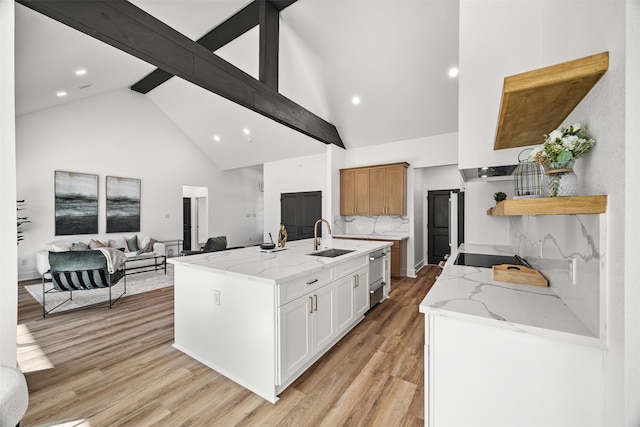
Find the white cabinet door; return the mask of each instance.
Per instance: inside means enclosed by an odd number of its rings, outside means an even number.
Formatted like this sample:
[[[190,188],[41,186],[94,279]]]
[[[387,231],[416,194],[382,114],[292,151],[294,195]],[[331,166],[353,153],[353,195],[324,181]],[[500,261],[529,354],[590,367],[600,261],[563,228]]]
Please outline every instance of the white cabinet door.
[[[353,288],[353,299],[355,318],[362,316],[369,308],[369,271],[367,267],[358,271],[354,277],[355,285]]]
[[[313,331],[312,335],[313,345],[313,350],[314,354],[321,350],[333,340],[337,334],[336,329],[335,312],[336,314],[335,305],[336,299],[334,286],[326,286],[314,292],[312,297],[313,301],[313,313],[311,321]]]
[[[312,343],[312,329],[311,325],[313,306],[313,296],[306,296],[291,302],[279,308],[280,356],[279,354],[280,363],[279,380],[278,384],[283,384],[302,366],[313,356]]]
[[[369,294],[368,289],[369,273],[368,268],[363,268],[352,274],[337,281],[335,285],[338,299],[337,304],[337,313],[338,333],[351,326],[356,319],[363,315],[369,308]]]
[[[337,281],[335,285],[337,296],[337,303],[336,305],[337,311],[336,315],[338,332],[340,332],[348,327],[353,321],[355,317],[354,306],[354,280],[353,276],[347,276]]]

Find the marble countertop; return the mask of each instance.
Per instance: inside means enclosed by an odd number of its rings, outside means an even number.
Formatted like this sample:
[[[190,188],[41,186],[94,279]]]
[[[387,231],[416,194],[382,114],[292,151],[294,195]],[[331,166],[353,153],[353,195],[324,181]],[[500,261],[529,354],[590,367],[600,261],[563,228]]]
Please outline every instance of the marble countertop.
[[[391,233],[389,234],[337,234],[333,236],[336,238],[346,238],[374,240],[388,240],[397,241],[406,240],[410,237],[408,235],[400,234],[395,234]]]
[[[458,318],[464,320],[510,329],[517,332],[532,333],[591,346],[604,347],[603,339],[595,335],[561,299],[552,288],[493,281],[492,269],[457,265],[452,264],[458,253],[453,253],[434,285],[420,305],[420,312]],[[510,255],[516,253],[508,246],[495,246],[462,244],[458,252]]]
[[[167,262],[176,265],[188,265],[192,267],[270,283],[294,279],[369,253],[376,250],[390,247],[393,243],[358,240],[348,240],[323,238],[319,250],[334,248],[353,250],[353,252],[333,258],[308,255],[313,252],[313,239],[300,240],[287,243],[284,249],[271,252],[264,252],[257,246],[238,249],[200,254],[167,259]]]

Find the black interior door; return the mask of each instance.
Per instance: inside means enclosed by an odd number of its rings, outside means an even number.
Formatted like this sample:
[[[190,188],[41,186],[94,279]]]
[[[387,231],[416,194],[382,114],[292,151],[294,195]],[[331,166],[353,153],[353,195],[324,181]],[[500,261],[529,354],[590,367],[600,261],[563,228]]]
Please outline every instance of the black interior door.
[[[464,241],[464,193],[459,192],[459,190],[439,190],[428,192],[428,264],[437,264],[444,259],[444,256],[451,253],[451,248],[449,244],[450,224],[449,215],[456,215],[458,219],[458,242],[452,242],[457,246]],[[452,191],[458,199],[458,212],[450,212],[450,205],[449,201]]]
[[[287,231],[289,241],[311,238],[314,236],[313,228],[317,219],[321,218],[322,208],[322,195],[321,191],[312,191],[314,192],[281,193],[281,222]]]
[[[192,228],[191,221],[191,198],[183,198],[183,250],[191,250],[191,229]]]

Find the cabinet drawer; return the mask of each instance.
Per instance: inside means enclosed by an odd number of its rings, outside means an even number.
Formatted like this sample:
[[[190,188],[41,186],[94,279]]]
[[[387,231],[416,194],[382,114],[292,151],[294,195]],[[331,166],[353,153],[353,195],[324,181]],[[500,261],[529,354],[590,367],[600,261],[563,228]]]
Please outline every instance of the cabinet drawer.
[[[334,268],[326,268],[304,276],[284,282],[278,284],[278,306],[281,306],[289,302],[333,281],[335,276],[334,272]]]
[[[366,255],[343,262],[335,266],[336,272],[336,278],[339,278],[345,275],[364,267],[368,266],[368,261],[369,255]]]

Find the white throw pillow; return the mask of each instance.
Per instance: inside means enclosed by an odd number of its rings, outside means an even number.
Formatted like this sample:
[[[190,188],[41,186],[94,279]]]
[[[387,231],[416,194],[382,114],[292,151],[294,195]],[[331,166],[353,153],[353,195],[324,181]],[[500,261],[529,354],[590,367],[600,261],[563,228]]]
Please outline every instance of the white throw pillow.
[[[126,251],[128,247],[127,246],[126,239],[124,236],[116,240],[110,239],[108,241],[108,247],[118,249],[124,252]]]
[[[70,251],[71,249],[71,243],[67,241],[55,241],[48,243],[45,247],[47,251],[52,252],[63,252]]]
[[[145,236],[139,235],[138,238],[138,245],[139,249],[142,249],[146,247],[149,243],[151,239],[151,236]]]

